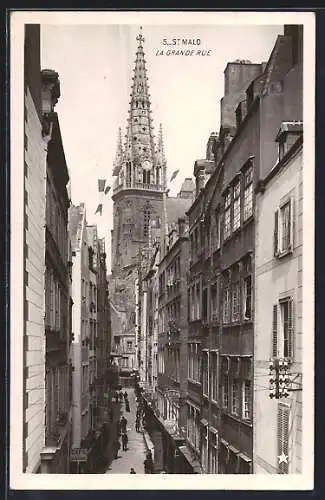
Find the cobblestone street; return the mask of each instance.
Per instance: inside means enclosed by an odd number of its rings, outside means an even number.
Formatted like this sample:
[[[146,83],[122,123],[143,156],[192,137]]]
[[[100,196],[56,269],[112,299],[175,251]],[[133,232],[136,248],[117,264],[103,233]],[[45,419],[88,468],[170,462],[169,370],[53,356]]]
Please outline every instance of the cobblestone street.
[[[128,394],[128,398],[130,403],[130,412],[125,412],[125,403],[115,405],[120,408],[119,415],[120,419],[124,415],[127,420],[127,429],[128,441],[127,450],[123,452],[121,438],[120,439],[121,447],[115,460],[114,458],[106,471],[107,474],[129,474],[132,466],[137,474],[144,474],[144,464],[146,449],[142,432],[138,433],[135,429],[136,411],[136,403],[134,391],[133,389],[123,389],[123,393],[126,390]],[[116,413],[114,417],[118,420]]]

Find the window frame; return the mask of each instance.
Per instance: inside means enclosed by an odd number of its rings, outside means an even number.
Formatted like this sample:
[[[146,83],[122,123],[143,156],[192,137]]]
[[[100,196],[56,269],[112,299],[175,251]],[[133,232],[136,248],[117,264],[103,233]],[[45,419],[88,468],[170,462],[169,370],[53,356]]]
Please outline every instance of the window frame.
[[[241,225],[241,180],[240,178],[234,183],[233,188],[233,214],[232,231],[234,232],[240,229]],[[236,220],[236,225],[235,223]]]
[[[231,412],[234,416],[238,417],[240,416],[241,404],[241,400],[240,402],[241,396],[241,386],[240,381],[237,377],[232,379],[231,388]]]
[[[253,215],[253,165],[251,164],[243,170],[243,186],[244,184],[243,193],[243,221],[245,222],[249,220]],[[247,208],[248,205],[248,210]]]
[[[230,238],[230,237],[232,233],[232,219],[231,215],[232,209],[232,187],[229,187],[225,193],[224,196],[224,219],[223,236],[223,240],[225,241]]]

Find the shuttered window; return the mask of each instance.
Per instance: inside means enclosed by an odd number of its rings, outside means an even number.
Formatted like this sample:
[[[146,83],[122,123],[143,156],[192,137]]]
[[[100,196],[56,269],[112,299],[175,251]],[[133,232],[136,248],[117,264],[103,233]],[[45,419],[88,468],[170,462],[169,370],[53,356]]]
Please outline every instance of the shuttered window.
[[[289,474],[289,460],[288,456],[289,442],[289,413],[290,411],[289,406],[280,403],[278,407],[277,435],[278,445],[278,458],[277,456],[278,464],[278,474]]]
[[[273,357],[277,357],[278,353],[278,342],[277,317],[278,311],[277,304],[273,305],[273,310],[272,329],[272,355]]]
[[[279,212],[277,209],[274,215],[274,256],[277,256],[279,252],[278,239],[278,228]]]
[[[286,358],[293,358],[293,302],[291,297],[280,302],[281,320],[282,340],[282,344],[281,355]]]
[[[273,305],[272,332],[272,357],[288,358],[292,360],[294,356],[294,304],[292,298],[287,298],[279,301],[279,307],[277,304]],[[278,323],[278,309],[279,313],[280,325]]]

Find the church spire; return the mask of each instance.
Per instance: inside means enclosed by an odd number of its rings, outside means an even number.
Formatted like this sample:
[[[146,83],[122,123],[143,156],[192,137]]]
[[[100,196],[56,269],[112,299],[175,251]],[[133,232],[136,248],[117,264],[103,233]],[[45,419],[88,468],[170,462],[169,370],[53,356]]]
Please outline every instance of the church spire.
[[[114,165],[113,175],[119,175],[116,187],[117,190],[135,188],[161,192],[165,187],[166,166],[164,158],[164,155],[159,154],[155,142],[151,105],[144,47],[145,40],[142,33],[142,26],[136,39],[137,43],[136,57],[134,63],[130,98],[123,156],[119,169]]]

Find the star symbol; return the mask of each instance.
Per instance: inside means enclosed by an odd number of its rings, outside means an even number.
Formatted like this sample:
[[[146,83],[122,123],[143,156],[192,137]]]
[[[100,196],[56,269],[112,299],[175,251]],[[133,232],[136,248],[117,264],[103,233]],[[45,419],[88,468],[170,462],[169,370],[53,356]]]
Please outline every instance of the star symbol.
[[[288,456],[283,453],[285,452],[282,452],[281,455],[278,456],[279,460],[279,464],[284,463],[288,463]]]

